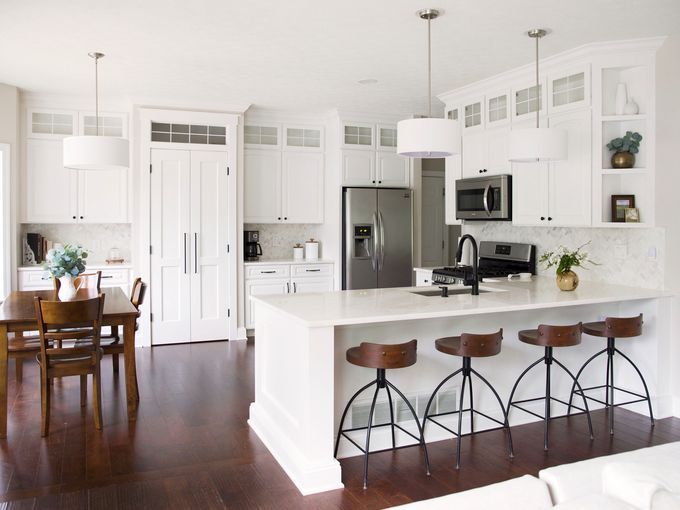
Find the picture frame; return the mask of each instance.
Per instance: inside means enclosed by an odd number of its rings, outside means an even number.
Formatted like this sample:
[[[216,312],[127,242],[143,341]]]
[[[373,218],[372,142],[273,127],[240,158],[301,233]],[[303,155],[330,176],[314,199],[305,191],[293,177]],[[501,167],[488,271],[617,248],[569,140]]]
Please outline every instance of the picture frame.
[[[611,195],[611,221],[624,223],[626,220],[626,209],[635,208],[635,195]]]
[[[639,223],[640,221],[639,209],[634,207],[632,208],[626,208],[625,211],[625,222],[628,223]]]

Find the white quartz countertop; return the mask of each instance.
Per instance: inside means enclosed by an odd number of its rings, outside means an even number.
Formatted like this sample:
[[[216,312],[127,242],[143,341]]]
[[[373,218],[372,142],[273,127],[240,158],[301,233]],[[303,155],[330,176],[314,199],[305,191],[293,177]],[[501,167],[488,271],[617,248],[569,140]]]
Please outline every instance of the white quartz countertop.
[[[475,297],[470,294],[452,294],[447,298],[422,296],[412,292],[437,291],[437,286],[341,291],[322,293],[296,294],[250,297],[257,305],[271,307],[312,327],[349,325],[460,316],[563,307],[602,303],[670,297],[670,293],[664,291],[582,281],[576,291],[564,292],[557,288],[554,278],[544,277],[533,277],[531,281],[525,282],[516,280],[481,284],[479,290],[489,290]],[[463,286],[448,286],[453,292]]]
[[[119,264],[108,264],[105,262],[95,262],[91,263],[86,263],[86,270],[92,269],[96,270],[113,269],[130,269],[133,267],[132,264],[127,262]],[[19,271],[42,271],[44,270],[40,264],[36,265],[24,266],[17,267]]]
[[[320,259],[313,260],[309,259],[293,260],[295,259],[277,259],[271,260],[265,259],[261,259],[257,261],[245,261],[244,264],[247,265],[280,265],[303,264],[333,264],[334,262],[330,260]]]

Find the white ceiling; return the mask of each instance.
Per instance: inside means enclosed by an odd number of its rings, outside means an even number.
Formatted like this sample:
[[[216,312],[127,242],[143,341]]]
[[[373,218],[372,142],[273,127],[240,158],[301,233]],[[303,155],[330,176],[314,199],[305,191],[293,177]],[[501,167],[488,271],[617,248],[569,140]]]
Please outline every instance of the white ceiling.
[[[413,14],[420,8],[433,7],[444,9],[446,15],[433,22],[433,93],[437,94],[532,61],[533,43],[522,33],[531,27],[548,27],[553,33],[542,42],[542,56],[548,56],[590,42],[680,33],[680,0],[372,0],[0,0],[0,81],[32,92],[61,93],[92,98],[93,68],[87,52],[97,50],[108,54],[100,63],[100,96],[155,104],[220,105],[249,103],[262,108],[308,111],[336,108],[372,112],[423,112],[426,108],[426,23]],[[377,78],[375,85],[358,85],[358,79]]]

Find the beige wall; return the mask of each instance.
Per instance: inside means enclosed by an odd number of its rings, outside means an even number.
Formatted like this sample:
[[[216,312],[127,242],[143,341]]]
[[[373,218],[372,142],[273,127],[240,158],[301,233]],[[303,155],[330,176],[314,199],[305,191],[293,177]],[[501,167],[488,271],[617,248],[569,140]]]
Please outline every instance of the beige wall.
[[[677,265],[680,260],[680,203],[678,191],[680,184],[680,34],[669,37],[658,51],[656,69],[656,191],[656,216],[658,225],[666,228],[665,284],[667,289],[673,291],[678,297],[673,298],[671,340],[673,347],[671,362],[673,376],[672,385],[675,402],[674,414],[680,417],[680,272]]]
[[[17,242],[17,236],[16,225],[18,221],[18,207],[19,185],[18,179],[19,175],[20,148],[19,143],[20,139],[19,132],[20,128],[19,119],[19,92],[17,88],[9,85],[0,84],[0,143],[6,143],[10,144],[11,157],[11,195],[12,199],[10,224],[12,229],[10,233],[11,239]],[[16,267],[17,248],[16,245],[11,246],[12,267]],[[16,288],[16,274],[12,270],[12,288]]]

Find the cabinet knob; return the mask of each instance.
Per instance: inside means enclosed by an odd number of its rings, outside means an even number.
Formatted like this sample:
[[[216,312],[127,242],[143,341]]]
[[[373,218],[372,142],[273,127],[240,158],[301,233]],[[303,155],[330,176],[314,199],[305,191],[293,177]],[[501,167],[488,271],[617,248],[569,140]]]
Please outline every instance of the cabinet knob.
[[[76,216],[71,217],[75,220],[76,218]]]
[[[284,216],[284,220],[287,220],[289,218],[285,217]]]
[[[486,173],[487,171],[487,169],[483,169],[483,172]]]
[[[283,218],[279,217],[276,219],[280,220]]]
[[[483,171],[484,170],[480,169],[479,168],[478,173],[482,174],[480,173],[483,173]]]
[[[84,219],[84,217],[82,216],[80,216],[80,219]]]
[[[376,183],[376,181],[374,180],[372,180],[372,183]]]
[[[378,182],[379,184],[383,182],[381,180],[380,179]]]
[[[544,221],[546,219],[544,218],[546,217],[542,216],[540,217],[541,221]]]
[[[547,221],[552,221],[553,218],[551,217],[546,218],[549,220]]]

